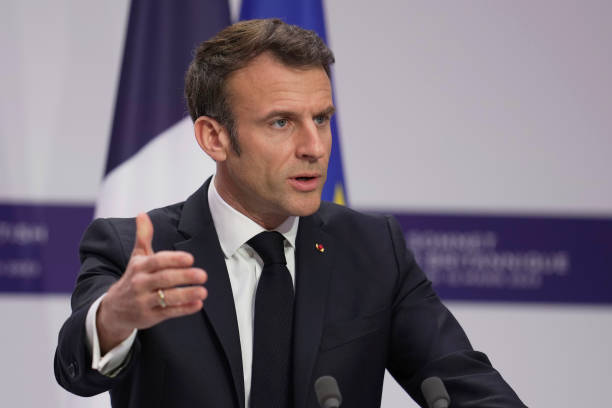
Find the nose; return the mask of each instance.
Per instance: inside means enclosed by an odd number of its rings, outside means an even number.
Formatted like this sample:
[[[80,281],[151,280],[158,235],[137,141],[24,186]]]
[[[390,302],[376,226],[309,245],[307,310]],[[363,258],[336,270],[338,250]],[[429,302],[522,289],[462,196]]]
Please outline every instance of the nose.
[[[301,128],[298,137],[296,152],[298,158],[314,162],[319,160],[327,154],[330,145],[331,133],[329,127],[317,127],[315,123],[309,123]]]

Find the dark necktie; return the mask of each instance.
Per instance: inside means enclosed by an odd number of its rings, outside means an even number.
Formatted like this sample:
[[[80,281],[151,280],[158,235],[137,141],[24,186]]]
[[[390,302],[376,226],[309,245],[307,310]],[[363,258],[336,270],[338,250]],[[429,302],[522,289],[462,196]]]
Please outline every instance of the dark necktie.
[[[250,404],[251,408],[290,408],[292,376],[291,362],[292,328],[294,291],[291,277],[286,265],[286,260],[284,254],[284,238],[280,233],[267,231],[259,234],[247,242],[260,256],[264,263],[263,269],[257,286],[255,306],[253,345],[253,356]]]

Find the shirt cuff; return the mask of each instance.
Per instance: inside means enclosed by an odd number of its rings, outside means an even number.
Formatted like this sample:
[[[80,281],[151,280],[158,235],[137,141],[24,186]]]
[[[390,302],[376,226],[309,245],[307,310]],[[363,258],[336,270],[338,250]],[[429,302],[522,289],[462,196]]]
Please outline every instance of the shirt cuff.
[[[116,376],[126,364],[137,333],[136,329],[123,341],[118,345],[109,351],[103,356],[100,355],[100,347],[96,324],[96,317],[99,306],[104,294],[97,299],[90,307],[87,314],[85,323],[86,327],[87,346],[92,355],[92,369],[99,371],[102,374],[111,377]]]

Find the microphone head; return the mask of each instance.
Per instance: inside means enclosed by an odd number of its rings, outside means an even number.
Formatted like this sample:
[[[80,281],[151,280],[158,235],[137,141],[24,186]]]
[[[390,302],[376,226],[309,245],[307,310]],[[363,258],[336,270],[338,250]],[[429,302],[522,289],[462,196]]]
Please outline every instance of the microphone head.
[[[330,376],[321,376],[316,380],[314,385],[317,398],[319,405],[323,408],[337,408],[341,406],[342,399],[338,385],[334,377]]]
[[[450,403],[450,398],[442,381],[439,377],[429,377],[422,382],[421,386],[421,390],[424,397],[427,403],[429,408],[442,408],[449,407]]]

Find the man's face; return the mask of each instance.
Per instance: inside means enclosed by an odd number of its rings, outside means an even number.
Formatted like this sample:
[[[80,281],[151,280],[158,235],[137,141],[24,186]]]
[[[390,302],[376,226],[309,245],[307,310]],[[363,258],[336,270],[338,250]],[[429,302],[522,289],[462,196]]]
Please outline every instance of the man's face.
[[[326,175],[331,146],[330,118],[334,111],[330,81],[323,68],[297,68],[287,67],[270,55],[264,53],[251,61],[246,67],[231,74],[227,83],[230,106],[234,117],[241,152],[238,156],[233,149],[227,148],[227,158],[218,165],[216,188],[228,203],[266,228],[274,228],[290,215],[304,216],[312,214],[319,208],[321,194]]]

